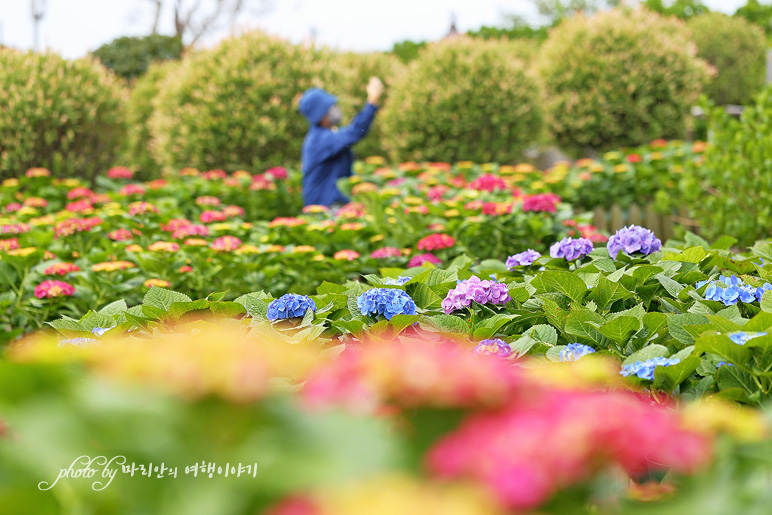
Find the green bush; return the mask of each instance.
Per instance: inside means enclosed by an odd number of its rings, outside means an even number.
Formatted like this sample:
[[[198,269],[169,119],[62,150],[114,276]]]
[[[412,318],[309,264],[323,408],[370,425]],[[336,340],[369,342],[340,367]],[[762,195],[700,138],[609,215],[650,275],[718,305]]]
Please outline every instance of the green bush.
[[[388,100],[392,87],[405,68],[397,58],[389,54],[377,53],[362,54],[352,53],[343,53],[334,56],[332,66],[327,70],[329,77],[325,77],[324,87],[338,97],[341,108],[344,114],[345,124],[360,110],[366,101],[366,87],[369,77],[376,76],[382,79],[386,87],[381,102],[382,106],[388,104]],[[354,147],[355,155],[363,157],[378,155],[383,155],[384,151],[382,131],[382,125],[377,117],[368,136]]]
[[[442,42],[429,46],[396,82],[381,119],[388,149],[393,159],[448,161],[460,160],[513,162],[521,158],[522,151],[536,139],[542,126],[541,93],[535,79],[530,76],[523,61],[518,58],[521,46],[512,42],[490,41],[462,37],[455,40]]]
[[[730,104],[743,104],[747,102],[762,89],[765,80],[766,40],[764,33],[760,28],[739,17],[730,17],[720,13],[712,13],[690,19],[687,23],[698,49],[698,56],[706,60],[717,69],[718,75],[705,89],[705,93],[713,100],[721,105]]]
[[[151,151],[154,157],[166,167],[177,168],[191,166],[203,169],[221,168],[229,170],[245,169],[258,171],[267,167],[299,162],[302,141],[309,126],[297,109],[300,96],[309,87],[321,87],[331,56],[330,52],[299,47],[254,31],[240,37],[227,39],[215,48],[186,57],[179,68],[162,82],[156,109],[150,120],[152,138]]]
[[[645,10],[619,9],[600,13],[590,18],[579,16],[564,21],[552,31],[540,54],[538,69],[546,90],[546,103],[549,126],[561,148],[578,153],[644,143],[656,138],[678,138],[685,134],[685,120],[711,71],[709,65],[697,57],[695,45],[689,39],[683,23],[673,18],[665,18]]]
[[[748,107],[739,120],[733,118],[721,108],[707,106],[709,128],[712,132],[712,137],[701,165],[689,167],[681,185],[683,198],[687,201],[692,215],[700,226],[700,232],[706,239],[726,234],[738,239],[740,245],[752,245],[755,240],[769,238],[772,225],[772,174],[768,174],[769,164],[772,160],[772,90],[767,89],[759,95],[756,104]]]
[[[118,75],[130,81],[144,74],[154,61],[176,60],[181,58],[183,47],[181,38],[177,36],[167,36],[156,34],[144,37],[122,37],[100,47],[92,53],[97,58],[108,68]]]
[[[150,153],[149,149],[151,138],[149,126],[149,121],[154,111],[154,101],[161,91],[160,86],[164,79],[179,66],[179,61],[168,61],[153,63],[144,75],[138,78],[130,92],[126,110],[127,128],[127,135],[123,155],[122,164],[130,167],[139,172],[139,176],[147,178],[160,174],[160,166]]]
[[[76,176],[90,179],[113,164],[124,134],[124,101],[126,93],[117,78],[97,63],[88,59],[68,61],[55,54],[25,53],[10,49],[0,49],[0,176],[5,177],[22,175],[29,167],[46,167],[56,176]]]

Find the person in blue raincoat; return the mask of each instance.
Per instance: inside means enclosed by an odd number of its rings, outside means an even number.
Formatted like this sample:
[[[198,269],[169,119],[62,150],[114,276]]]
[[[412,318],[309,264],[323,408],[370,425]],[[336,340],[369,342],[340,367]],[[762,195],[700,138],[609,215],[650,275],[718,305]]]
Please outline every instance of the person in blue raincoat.
[[[304,205],[322,205],[338,208],[349,201],[337,187],[336,182],[339,178],[351,176],[354,157],[350,147],[362,139],[368,134],[378,108],[380,99],[384,89],[383,83],[377,78],[371,77],[367,87],[367,103],[348,126],[338,128],[342,122],[342,115],[335,96],[321,89],[311,88],[304,93],[299,103],[299,110],[311,126],[302,146],[302,161]]]

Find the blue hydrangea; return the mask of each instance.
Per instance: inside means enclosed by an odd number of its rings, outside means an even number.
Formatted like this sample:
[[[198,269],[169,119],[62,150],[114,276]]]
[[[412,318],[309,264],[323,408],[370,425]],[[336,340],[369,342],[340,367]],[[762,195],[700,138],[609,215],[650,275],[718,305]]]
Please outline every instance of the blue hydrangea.
[[[712,281],[701,281],[696,284],[697,289],[707,285],[704,295],[706,299],[720,302],[728,306],[737,304],[738,300],[744,303],[751,303],[755,301],[760,301],[765,291],[772,289],[772,284],[766,283],[761,287],[756,288],[743,282],[740,278],[734,275],[728,276],[721,275],[718,280]]]
[[[278,299],[273,300],[269,305],[267,311],[267,318],[272,321],[281,320],[299,317],[303,317],[309,309],[316,312],[316,307],[312,299],[307,296],[289,293],[284,295]]]
[[[362,314],[375,316],[382,315],[388,320],[397,314],[415,315],[417,306],[411,297],[404,291],[400,289],[384,288],[375,288],[366,291],[357,298],[357,306]]]
[[[101,343],[97,340],[92,338],[77,337],[79,338],[63,339],[58,343],[58,347],[65,347],[69,345],[76,346],[83,346],[94,345],[94,344],[98,345]]]
[[[92,333],[100,337],[102,336],[111,329],[112,329],[116,326],[111,326],[113,327],[106,328],[96,327],[92,329]]]
[[[767,335],[769,333],[763,332],[746,332],[738,331],[740,332],[728,333],[730,340],[739,345],[743,345],[752,339],[758,337]]]
[[[676,365],[681,361],[678,359],[670,359],[662,357],[656,357],[651,359],[643,361],[639,361],[623,366],[620,372],[620,374],[626,377],[633,375],[642,379],[653,380],[654,378],[654,370],[660,366],[669,366]]]
[[[595,349],[589,346],[577,343],[572,343],[567,345],[567,347],[559,352],[559,360],[564,362],[571,361],[575,361],[587,355],[595,352]]]
[[[384,278],[383,280],[383,284],[388,285],[397,285],[401,286],[403,285],[412,279],[411,277],[401,276],[397,277],[399,278]]]
[[[725,362],[726,361],[721,361],[717,363],[716,368],[720,368],[720,367],[725,365],[728,366],[735,366],[734,364]]]

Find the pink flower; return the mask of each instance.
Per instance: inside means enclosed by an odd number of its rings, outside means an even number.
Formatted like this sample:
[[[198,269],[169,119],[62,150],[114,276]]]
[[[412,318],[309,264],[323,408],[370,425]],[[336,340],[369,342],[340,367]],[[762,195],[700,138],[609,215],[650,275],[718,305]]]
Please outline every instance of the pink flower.
[[[46,268],[44,272],[45,275],[58,275],[63,276],[68,273],[80,271],[80,267],[72,263],[56,263]]]
[[[36,286],[34,292],[35,296],[40,299],[47,298],[54,298],[64,296],[72,296],[75,292],[75,288],[70,284],[62,281],[52,280],[45,280]]]
[[[209,230],[206,226],[193,224],[183,225],[185,226],[180,227],[173,232],[171,237],[174,239],[182,239],[186,238],[190,236],[209,236]]]
[[[137,184],[127,184],[120,189],[118,193],[121,196],[142,195],[145,193],[145,189],[141,185]]]
[[[638,154],[634,153],[626,156],[627,161],[632,164],[639,163],[642,161],[642,156]]]
[[[3,252],[16,249],[20,247],[19,243],[17,238],[11,238],[7,239],[0,239],[0,252]]]
[[[227,173],[223,170],[219,169],[211,170],[204,173],[202,176],[205,180],[213,180],[224,179],[227,177]]]
[[[221,222],[226,220],[226,216],[222,213],[218,211],[208,210],[200,215],[199,219],[202,223],[206,223]]]
[[[107,235],[108,238],[115,241],[124,241],[132,239],[133,235],[131,231],[125,228],[120,228],[110,232]]]
[[[543,193],[541,194],[526,195],[523,200],[522,209],[525,212],[531,211],[536,212],[544,212],[555,213],[557,204],[561,201],[560,197],[553,193]]]
[[[179,268],[179,272],[182,273],[186,273],[192,271],[192,267],[188,265],[184,265]]]
[[[379,259],[395,257],[401,257],[401,253],[399,249],[394,247],[382,247],[384,248],[377,249],[371,253],[371,257],[375,259]]]
[[[438,201],[442,199],[445,194],[449,189],[449,187],[445,185],[438,185],[429,189],[427,193],[427,197],[432,201]]]
[[[82,197],[91,198],[94,194],[90,189],[83,187],[76,187],[68,192],[67,197],[70,201]]]
[[[39,197],[28,197],[23,202],[25,206],[40,208],[44,208],[48,206],[48,203],[46,199]]]
[[[505,214],[511,213],[512,208],[512,204],[507,203],[487,202],[483,205],[482,212],[484,215],[488,215],[497,216]]]
[[[275,179],[286,179],[288,175],[287,170],[283,167],[275,167],[268,169],[265,173],[269,175]]]
[[[36,167],[38,168],[31,168],[26,171],[26,177],[50,177],[51,173],[50,171],[44,168]]]
[[[7,212],[15,212],[22,208],[22,204],[18,203],[10,203],[5,206],[6,213]]]
[[[359,253],[353,250],[342,250],[335,253],[333,257],[335,260],[346,261],[352,261],[360,257]]]
[[[218,206],[221,204],[221,200],[219,198],[212,196],[199,196],[195,201],[196,204],[202,206]]]
[[[161,252],[176,253],[180,248],[179,244],[173,242],[157,241],[147,247],[147,250],[153,252]]]
[[[146,185],[148,189],[155,190],[160,189],[166,186],[167,182],[163,179],[157,179],[147,183]]]
[[[95,217],[94,218],[70,219],[64,220],[54,225],[54,235],[55,239],[68,236],[78,232],[90,231],[94,227],[102,223],[101,218]]]
[[[235,250],[240,247],[242,243],[240,239],[236,237],[227,235],[216,238],[211,244],[211,248],[217,251],[221,251],[230,252]]]
[[[418,241],[417,248],[420,250],[425,251],[429,251],[453,247],[455,244],[455,239],[447,234],[440,233],[427,236]]]
[[[129,215],[133,216],[150,213],[158,213],[158,209],[151,203],[142,201],[134,202],[129,204]]]
[[[113,179],[132,179],[134,172],[130,169],[126,167],[114,167],[109,169],[107,173],[108,178]]]
[[[171,219],[165,224],[161,224],[161,229],[166,232],[173,232],[183,227],[191,225],[193,223],[189,220],[185,219]]]
[[[473,180],[470,186],[473,189],[480,191],[486,191],[491,192],[497,190],[507,190],[508,188],[507,184],[502,178],[492,174],[484,174]]]
[[[437,265],[441,264],[442,260],[430,253],[423,254],[417,255],[411,258],[408,264],[408,268],[419,267],[428,262]]]
[[[277,217],[268,224],[269,227],[273,227],[284,226],[291,227],[303,225],[307,223],[307,221],[303,219],[294,217]]]
[[[67,204],[65,208],[67,211],[75,213],[88,211],[93,209],[93,206],[89,198],[83,198],[83,199],[73,202]]]
[[[230,205],[223,208],[222,212],[227,218],[238,217],[244,218],[245,214],[245,210],[239,206],[234,205]]]

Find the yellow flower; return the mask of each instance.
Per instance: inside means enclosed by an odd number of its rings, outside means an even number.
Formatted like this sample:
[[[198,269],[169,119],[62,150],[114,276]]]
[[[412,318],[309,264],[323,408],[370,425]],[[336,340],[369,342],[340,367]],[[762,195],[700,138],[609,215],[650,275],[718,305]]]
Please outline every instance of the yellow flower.
[[[263,236],[259,239],[259,242],[263,243],[267,243],[269,240],[269,236],[267,235]]]
[[[424,203],[424,199],[418,197],[412,196],[408,196],[403,199],[403,200],[405,204],[412,205],[419,205]]]
[[[460,211],[457,209],[448,209],[450,210],[446,210],[443,214],[446,218],[451,218],[455,217],[460,216]]]
[[[372,165],[383,165],[385,162],[384,158],[383,158],[379,156],[370,156],[365,159],[365,163]]]
[[[104,203],[103,209],[110,210],[121,210],[122,212],[123,205],[117,202],[110,202],[105,204]]]
[[[6,254],[13,256],[27,256],[35,252],[38,249],[35,247],[25,247],[7,251]]]
[[[526,163],[521,163],[515,166],[515,172],[520,173],[528,174],[537,171],[536,167],[530,164]]]
[[[470,161],[462,161],[457,163],[457,167],[461,169],[470,169],[470,168],[474,167],[474,163]]]
[[[252,175],[248,171],[242,170],[236,170],[232,175],[233,178],[242,179],[240,178],[251,179]]]
[[[611,151],[613,152],[608,152],[604,154],[603,158],[606,160],[614,160],[619,159],[623,156],[620,152],[616,151]]]
[[[56,221],[53,215],[48,214],[44,216],[30,219],[29,223],[34,226],[49,225],[53,225]]]
[[[248,244],[244,244],[235,250],[235,254],[256,254],[261,253],[261,250],[257,247],[253,245]]]
[[[379,234],[372,237],[371,237],[369,241],[373,243],[380,241],[381,241],[386,237],[382,234]]]
[[[25,206],[20,209],[17,212],[18,215],[34,215],[38,213],[38,211],[35,207]]]
[[[352,184],[356,184],[363,181],[363,180],[361,177],[357,176],[352,176],[350,177],[349,178],[349,182]]]
[[[388,217],[387,220],[390,224],[397,224],[398,222],[396,218],[394,217]]]
[[[661,160],[665,157],[664,156],[661,152],[653,152],[650,154],[650,158],[652,161]]]
[[[232,230],[232,225],[229,223],[216,223],[209,226],[211,230],[216,231],[227,231]]]
[[[481,165],[481,170],[486,172],[490,172],[494,170],[495,169],[495,165],[492,163],[485,163]]]
[[[385,197],[388,196],[397,196],[401,194],[401,190],[399,188],[393,187],[387,187],[389,188],[384,188],[380,191],[380,195]]]
[[[316,248],[312,246],[308,245],[299,245],[294,248],[294,252],[297,253],[305,253],[316,252]]]
[[[19,182],[18,179],[14,178],[10,178],[3,181],[2,184],[3,187],[14,187],[18,186]]]
[[[283,246],[279,245],[269,245],[265,250],[266,253],[279,253],[284,252],[285,248]]]
[[[598,173],[606,171],[605,170],[605,166],[599,163],[593,163],[590,167],[590,171],[594,173]]]
[[[500,175],[507,175],[511,174],[516,173],[516,167],[509,165],[504,165],[500,167],[499,166],[498,173]]]
[[[533,181],[535,182],[531,183],[531,188],[535,190],[539,190],[544,188],[545,186],[545,184],[541,181]]]
[[[615,173],[623,173],[628,171],[628,166],[625,164],[618,164],[613,167],[614,174]]]
[[[150,288],[151,286],[164,287],[169,287],[170,285],[169,281],[164,280],[155,278],[154,278],[146,280],[143,284],[144,286]]]
[[[466,198],[473,199],[477,198],[480,196],[480,192],[476,190],[467,190],[463,193]]]
[[[126,247],[126,251],[136,253],[141,252],[144,250],[143,249],[140,245],[136,244],[131,244]]]
[[[240,227],[243,229],[248,230],[252,228],[253,227],[253,223],[249,222],[245,222],[240,225]]]
[[[760,441],[768,434],[769,428],[761,412],[731,403],[709,399],[702,399],[695,402],[688,404],[683,412],[685,426],[709,434],[726,433],[739,440],[746,441]]]
[[[311,259],[311,261],[324,261],[325,258],[324,255],[320,254],[318,254]]]

